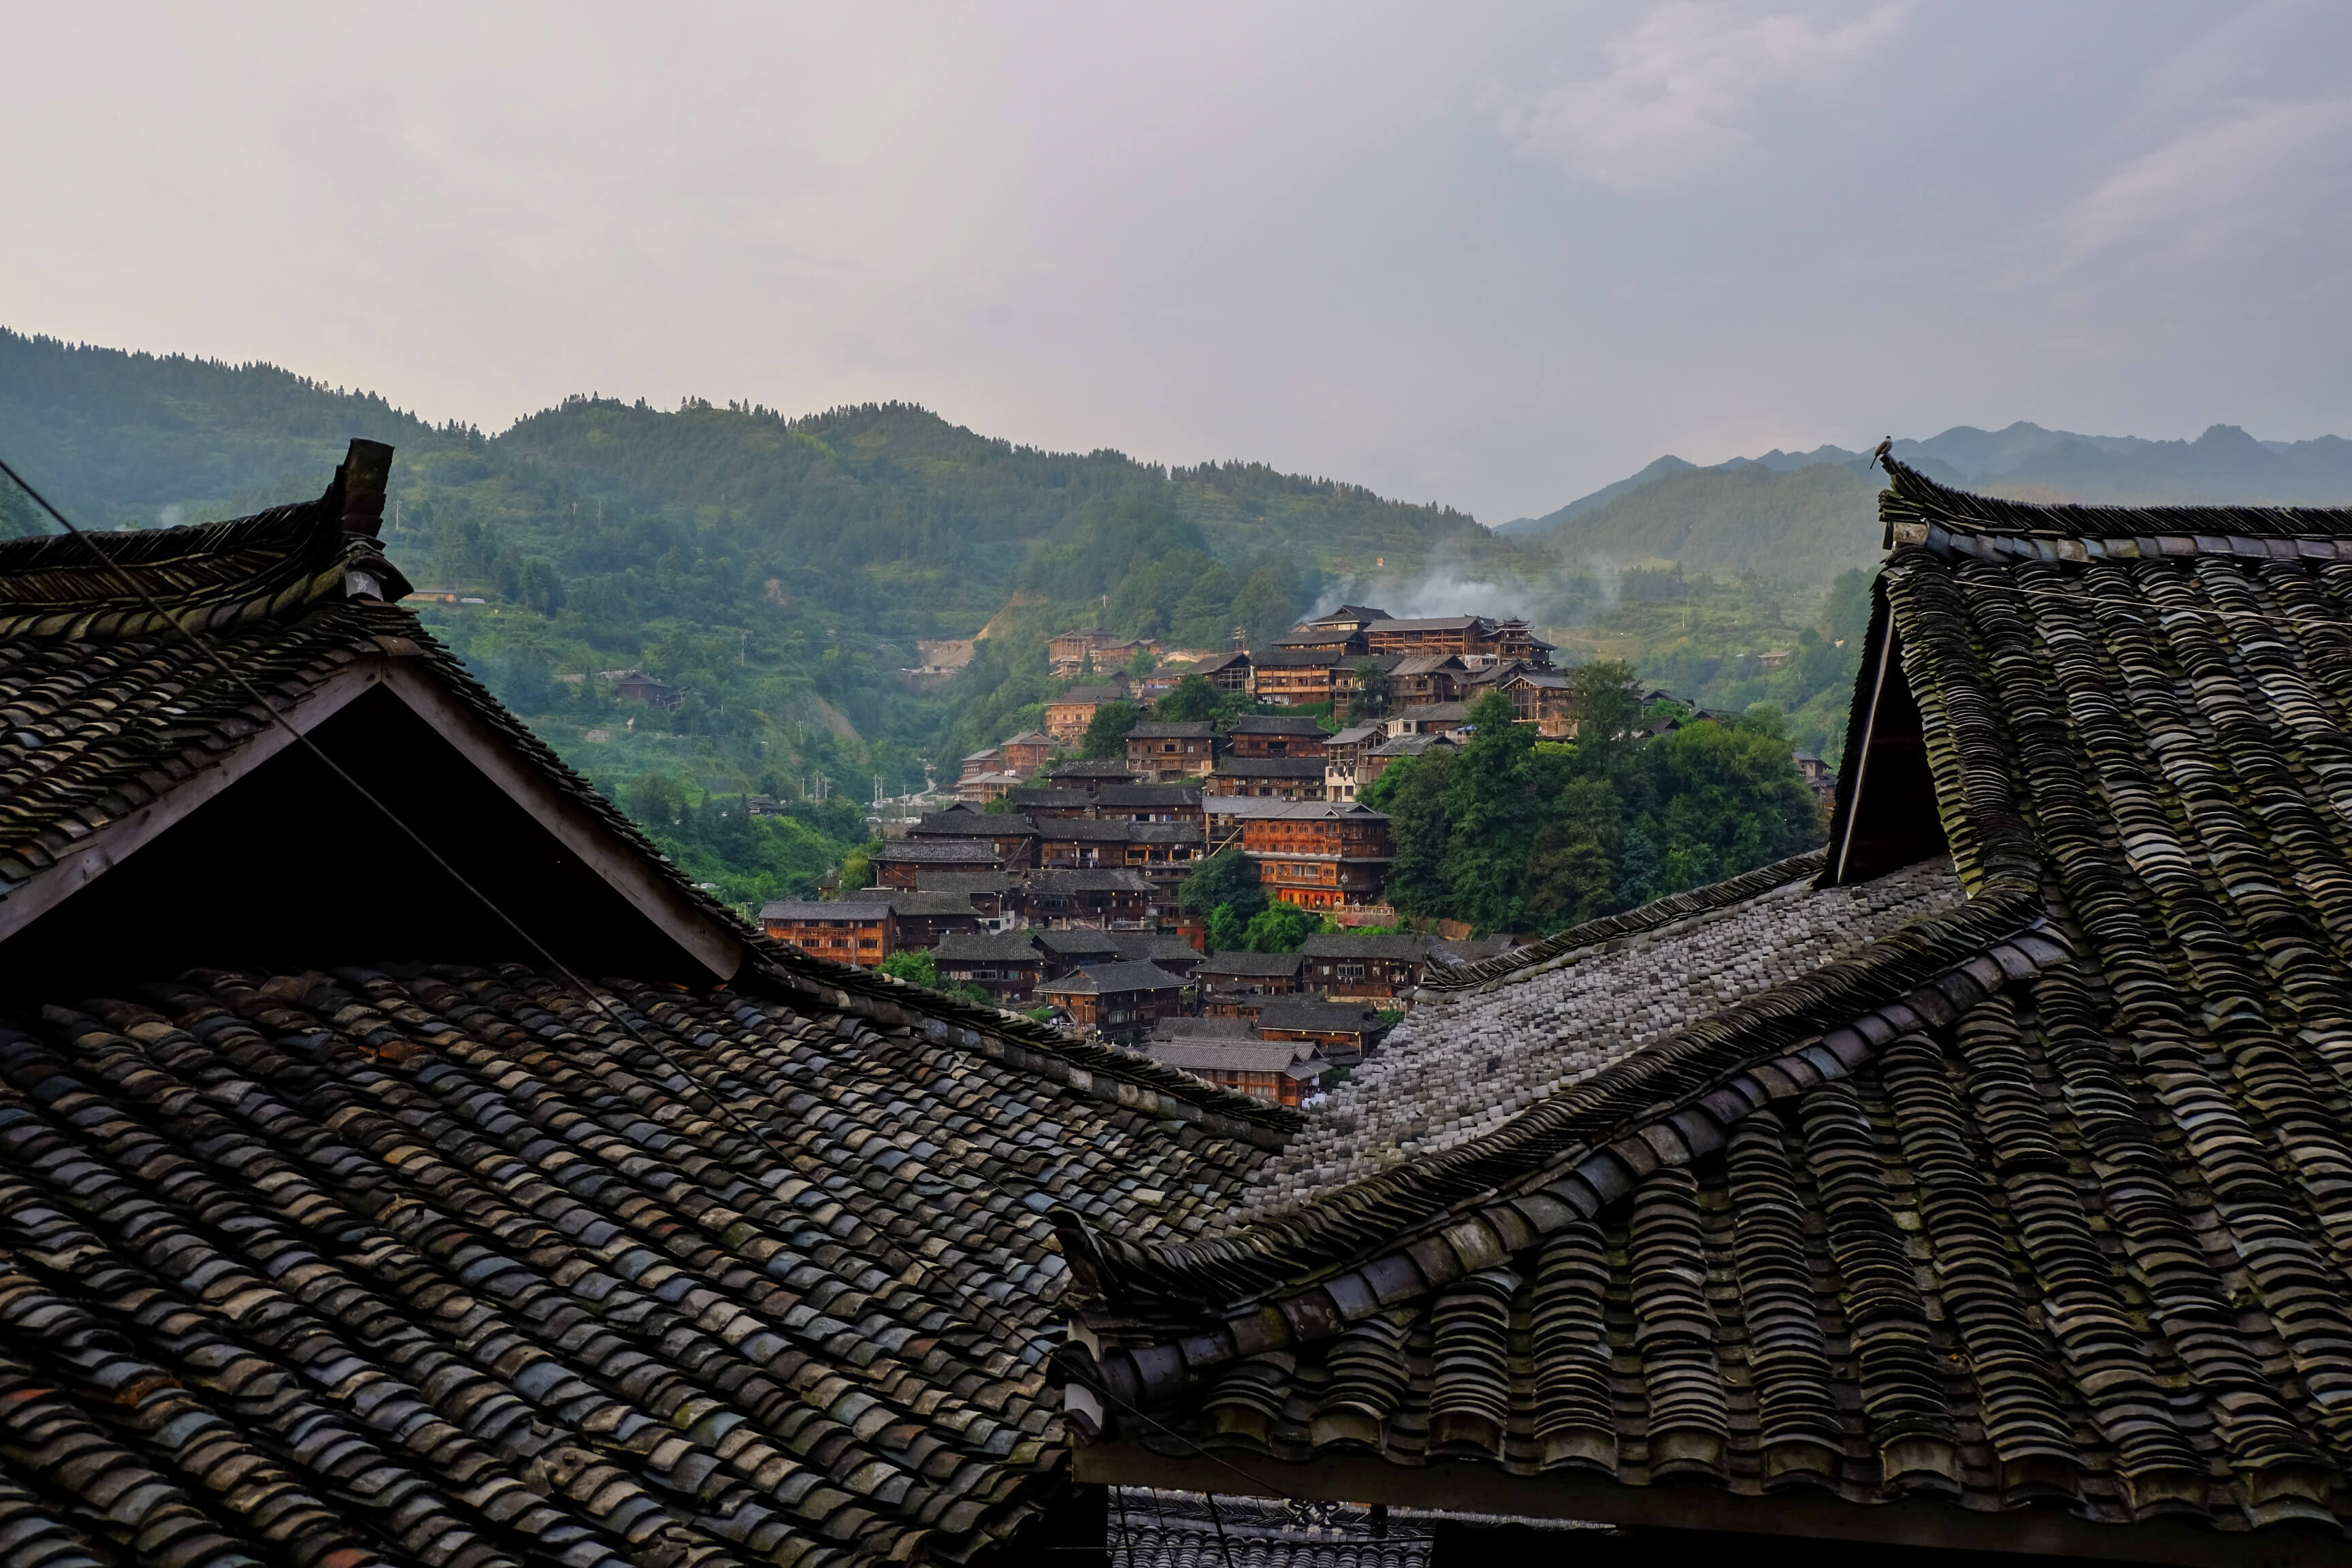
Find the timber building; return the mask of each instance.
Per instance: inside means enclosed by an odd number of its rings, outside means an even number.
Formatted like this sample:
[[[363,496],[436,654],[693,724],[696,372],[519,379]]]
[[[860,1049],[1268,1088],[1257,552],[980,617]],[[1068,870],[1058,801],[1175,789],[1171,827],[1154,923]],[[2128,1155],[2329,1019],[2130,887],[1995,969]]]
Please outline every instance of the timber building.
[[[1314,1109],[1212,1237],[1139,1242],[1073,1213],[1059,1217],[1076,1329],[1060,1363],[1080,1478],[1134,1485],[1605,1521],[1728,1554],[1789,1542],[2213,1565],[2346,1563],[2352,1440],[2352,511],[2044,506],[1964,495],[1890,463],[1887,539],[1827,849],[1431,977],[1381,1054]]]

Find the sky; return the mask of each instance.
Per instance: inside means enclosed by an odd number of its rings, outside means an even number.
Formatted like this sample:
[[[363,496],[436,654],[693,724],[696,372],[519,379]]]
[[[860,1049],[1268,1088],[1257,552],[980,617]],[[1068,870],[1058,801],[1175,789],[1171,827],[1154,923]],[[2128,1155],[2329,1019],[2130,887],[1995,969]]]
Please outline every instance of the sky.
[[[2028,419],[2063,429],[2182,438],[2221,421],[2279,440],[2352,431],[2352,7],[2336,0],[1766,4],[1622,3],[862,5],[43,5],[0,0],[14,69],[0,105],[0,325],[110,346],[264,361],[492,431],[571,394],[750,401],[793,413],[896,398],[1020,443],[1179,463],[1241,458],[1460,507],[1489,523],[1549,510],[1671,451],[1694,462]]]

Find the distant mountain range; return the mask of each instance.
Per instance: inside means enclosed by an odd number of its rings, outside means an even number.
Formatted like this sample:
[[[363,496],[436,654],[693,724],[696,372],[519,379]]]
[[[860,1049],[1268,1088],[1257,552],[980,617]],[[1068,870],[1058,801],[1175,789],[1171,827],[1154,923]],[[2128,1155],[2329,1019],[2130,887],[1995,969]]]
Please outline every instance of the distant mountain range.
[[[1897,440],[1893,454],[1940,480],[1994,494],[2112,504],[2174,504],[2207,501],[2352,505],[2352,441],[2332,436],[2297,442],[2261,441],[2235,426],[2215,425],[2194,441],[2167,441],[2054,431],[2021,420],[1996,432],[1959,426],[1925,440]],[[1662,457],[1636,473],[1539,517],[1517,519],[1496,529],[1499,535],[1526,539],[1546,535],[1650,487],[1689,472],[1718,473],[1753,467],[1786,475],[1825,465],[1862,470],[1868,454],[1827,444],[1808,452],[1769,451],[1758,458],[1737,458],[1703,470],[1675,456]]]

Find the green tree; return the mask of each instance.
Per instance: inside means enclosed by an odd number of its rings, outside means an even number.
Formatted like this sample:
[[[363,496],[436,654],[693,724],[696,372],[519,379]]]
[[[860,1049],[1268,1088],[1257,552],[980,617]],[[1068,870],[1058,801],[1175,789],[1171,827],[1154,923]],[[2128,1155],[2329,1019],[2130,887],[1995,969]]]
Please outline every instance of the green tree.
[[[1252,917],[1244,916],[1232,902],[1215,905],[1209,917],[1205,940],[1208,950],[1212,952],[1246,951],[1248,930]]]
[[[1243,945],[1249,951],[1265,952],[1299,952],[1307,937],[1324,930],[1328,922],[1320,914],[1287,901],[1274,903],[1249,921],[1243,934]]]
[[[1256,864],[1237,847],[1228,847],[1197,862],[1179,888],[1179,905],[1185,913],[1204,917],[1222,908],[1229,909],[1244,923],[1266,908],[1267,902]]]
[[[1390,689],[1390,678],[1387,668],[1380,660],[1369,658],[1357,661],[1354,667],[1358,684],[1358,700],[1354,709],[1358,715],[1383,712],[1386,709]]]
[[[931,988],[939,987],[939,976],[934,954],[929,950],[902,949],[885,957],[878,967],[881,973],[902,981]]]
[[[880,847],[878,839],[850,851],[843,859],[840,869],[839,891],[845,896],[872,885],[873,872],[873,855]]]
[[[1091,759],[1118,759],[1126,756],[1126,736],[1143,717],[1143,710],[1136,704],[1124,701],[1111,701],[1097,708],[1085,732],[1081,746],[1081,756]]]
[[[1158,700],[1154,706],[1155,717],[1167,721],[1195,722],[1213,721],[1218,714],[1220,694],[1206,678],[1199,675],[1188,675],[1180,679],[1174,689]]]

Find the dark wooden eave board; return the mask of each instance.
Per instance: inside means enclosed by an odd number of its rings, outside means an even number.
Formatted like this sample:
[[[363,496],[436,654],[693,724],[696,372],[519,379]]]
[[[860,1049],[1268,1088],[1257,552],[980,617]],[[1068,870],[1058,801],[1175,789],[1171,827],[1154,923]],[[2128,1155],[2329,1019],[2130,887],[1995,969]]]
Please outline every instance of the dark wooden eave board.
[[[2348,1568],[2352,1544],[2292,1528],[2232,1534],[2162,1520],[2129,1525],[2101,1525],[2051,1509],[2029,1508],[1988,1514],[1929,1498],[1864,1505],[1806,1490],[1754,1497],[1696,1485],[1629,1486],[1586,1473],[1560,1471],[1528,1479],[1475,1463],[1441,1460],[1404,1467],[1370,1455],[1326,1455],[1295,1465],[1241,1451],[1169,1456],[1122,1439],[1075,1447],[1072,1478],[1081,1483],[1189,1490],[1276,1500],[1351,1502],[1542,1519],[1569,1519],[1629,1526],[1865,1542],[1897,1548],[1937,1548],[2179,1565],[2182,1568]]]
[[[390,656],[359,661],[322,681],[285,714],[295,729],[310,736],[373,693],[404,706],[560,845],[700,966],[709,981],[729,982],[742,965],[744,947],[726,923],[611,832],[587,805],[562,790],[513,748],[475,709],[450,694],[410,658]],[[152,803],[93,832],[86,842],[50,870],[0,900],[0,944],[29,930],[202,809],[297,746],[285,728],[273,724],[261,729],[217,762]],[[399,833],[362,800],[347,802],[353,837],[366,838]],[[360,772],[358,777],[395,811],[402,811],[403,780]],[[274,855],[337,853],[334,846],[271,846],[253,858],[255,875],[267,875]],[[508,907],[528,930],[532,922],[528,910]]]

